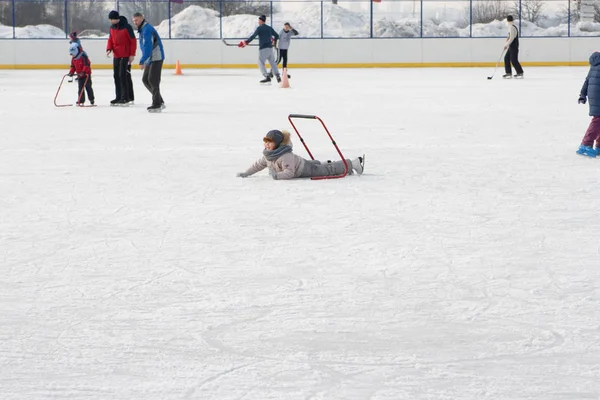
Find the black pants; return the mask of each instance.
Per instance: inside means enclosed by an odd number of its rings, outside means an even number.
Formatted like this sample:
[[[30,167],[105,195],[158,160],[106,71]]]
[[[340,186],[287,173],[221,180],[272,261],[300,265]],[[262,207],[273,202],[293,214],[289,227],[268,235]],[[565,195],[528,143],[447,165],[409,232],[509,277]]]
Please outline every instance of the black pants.
[[[515,68],[517,74],[523,74],[523,70],[519,62],[518,58],[518,54],[519,50],[518,47],[509,46],[504,58],[505,70],[506,74],[512,74],[511,63]]]
[[[160,92],[160,85],[163,62],[162,60],[158,61],[154,61],[144,68],[143,76],[142,81],[144,85],[152,95],[152,106],[159,106],[164,103],[163,99]]]
[[[283,62],[282,66],[283,68],[287,68],[288,54],[288,49],[279,49],[279,56],[276,62],[277,62],[278,65],[281,62]]]
[[[90,102],[94,102],[95,98],[92,86],[92,80],[91,76],[88,76],[87,79],[83,77],[79,77],[77,81],[78,83],[78,97],[80,94],[80,98],[78,100],[79,103],[85,103],[86,99],[85,93],[86,91]],[[85,83],[85,91],[83,91],[84,85]]]
[[[126,76],[127,76],[128,83],[127,81],[128,93],[128,97],[129,101],[134,101],[133,81],[132,79],[131,70],[131,64],[128,64],[127,71],[128,72]]]
[[[114,58],[113,63],[114,78],[116,98],[117,100],[134,101],[133,90],[133,84],[131,76],[131,67],[128,63],[128,56],[123,58]]]

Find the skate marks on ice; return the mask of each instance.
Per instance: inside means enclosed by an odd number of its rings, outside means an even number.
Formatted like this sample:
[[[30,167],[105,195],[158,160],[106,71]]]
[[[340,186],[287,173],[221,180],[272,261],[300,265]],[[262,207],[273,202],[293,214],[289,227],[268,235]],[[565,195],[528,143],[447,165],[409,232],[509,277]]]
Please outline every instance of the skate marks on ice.
[[[326,281],[291,281],[289,286],[276,289],[267,309],[252,307],[239,315],[255,314],[254,318],[240,318],[207,328],[202,334],[202,339],[226,358],[230,357],[243,365],[214,375],[202,384],[215,383],[210,387],[205,387],[203,393],[219,396],[221,387],[234,386],[251,397],[251,393],[267,393],[284,380],[290,392],[301,391],[306,397],[318,393],[336,398],[378,398],[376,392],[416,393],[406,387],[431,379],[450,377],[472,387],[487,375],[480,372],[482,366],[506,373],[506,377],[486,376],[500,384],[514,384],[514,378],[507,371],[526,360],[530,364],[543,366],[552,355],[555,348],[560,348],[564,343],[564,336],[556,331],[517,319],[485,318],[485,314],[495,306],[485,291],[462,285],[462,289],[455,289],[456,283],[431,284],[428,288],[420,284],[398,285],[393,276],[388,276],[388,290],[382,290],[379,279],[372,278],[373,282],[343,282],[349,293],[333,300],[330,293],[339,293]],[[435,314],[433,308],[448,308],[451,301],[462,303],[453,310],[448,310],[448,319],[433,320],[425,327],[419,321],[421,317]],[[237,371],[243,375],[259,374],[263,379],[256,384],[245,381],[233,372],[248,366],[244,361],[252,363],[247,371]],[[321,307],[312,307],[306,302],[309,297],[323,303]],[[432,293],[441,303],[430,305]],[[452,317],[461,311],[465,316],[458,321]],[[481,310],[478,304],[482,298],[488,301]],[[407,304],[411,312],[403,312],[401,304]],[[490,333],[499,339],[493,342],[488,341]],[[460,302],[461,294],[473,300]],[[339,306],[350,301],[351,306],[344,309]],[[366,397],[360,397],[358,393],[371,393]],[[339,396],[347,391],[349,397]],[[458,384],[448,389],[457,390]]]

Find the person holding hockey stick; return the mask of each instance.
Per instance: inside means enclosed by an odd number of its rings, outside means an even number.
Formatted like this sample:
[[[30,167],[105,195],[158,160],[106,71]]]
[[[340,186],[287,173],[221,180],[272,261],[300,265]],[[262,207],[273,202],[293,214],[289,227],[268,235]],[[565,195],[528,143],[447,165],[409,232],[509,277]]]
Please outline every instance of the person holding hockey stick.
[[[74,42],[70,45],[69,52],[72,58],[71,63],[70,70],[68,75],[71,77],[76,73],[77,74],[78,92],[77,106],[83,106],[85,102],[84,84],[91,105],[94,105],[95,98],[92,86],[92,81],[91,76],[92,72],[91,67],[91,63],[86,53],[81,48],[79,44]]]
[[[164,58],[164,51],[162,41],[155,28],[147,22],[142,14],[138,12],[133,15],[133,21],[138,30],[139,35],[140,47],[142,51],[142,56],[140,60],[140,68],[144,71],[142,81],[144,85],[152,95],[152,105],[146,109],[150,112],[159,112],[165,108],[164,101],[160,92],[160,87],[161,75]]]
[[[269,61],[270,66],[276,77],[278,83],[282,81],[273,54],[273,46],[279,38],[279,35],[270,26],[265,23],[266,19],[266,15],[261,15],[258,20],[258,26],[253,34],[246,40],[239,43],[238,47],[242,48],[245,47],[258,36],[259,38],[259,60],[258,64],[261,73],[265,78],[259,82],[263,83],[267,83],[271,81],[271,78],[265,66],[266,61]]]
[[[589,115],[593,117],[576,153],[580,155],[586,156],[594,158],[600,153],[600,52],[595,52],[589,57],[590,68],[579,95],[578,104],[585,104],[589,98]],[[593,147],[595,141],[595,150]]]
[[[133,83],[131,76],[131,65],[135,56],[137,47],[137,43],[133,29],[125,17],[120,16],[118,12],[114,10],[110,12],[108,17],[111,23],[110,31],[106,49],[106,54],[108,58],[113,53],[113,67],[116,98],[110,102],[112,105],[127,106],[134,101]]]
[[[504,48],[506,52],[504,60],[505,66],[505,74],[502,78],[508,79],[512,78],[511,62],[515,68],[516,72],[515,78],[523,78],[523,70],[518,60],[519,46],[519,33],[517,28],[514,24],[514,20],[512,15],[507,15],[507,24],[509,32]]]
[[[254,174],[268,167],[271,178],[278,180],[287,180],[296,178],[300,178],[342,175],[345,171],[345,166],[343,160],[332,162],[323,162],[316,160],[307,160],[293,153],[291,140],[289,132],[284,130],[270,130],[263,139],[264,145],[263,156],[255,162],[244,172],[240,172],[235,176],[244,178]],[[346,159],[349,171],[350,176],[355,172],[360,175],[364,170],[364,157],[359,157],[353,160]]]

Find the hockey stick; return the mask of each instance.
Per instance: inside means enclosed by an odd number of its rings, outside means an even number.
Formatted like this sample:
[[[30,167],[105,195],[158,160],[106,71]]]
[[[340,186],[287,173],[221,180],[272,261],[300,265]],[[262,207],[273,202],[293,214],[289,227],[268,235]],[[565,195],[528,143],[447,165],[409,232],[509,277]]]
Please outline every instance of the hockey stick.
[[[226,39],[224,38],[223,37],[222,42],[227,46],[232,46],[237,47],[240,45],[233,43],[227,43]],[[246,46],[258,46],[258,44],[256,43],[251,43]]]
[[[505,51],[505,49],[503,49],[501,54],[497,62],[492,75],[487,77],[488,81],[489,80],[493,79],[493,75],[494,76],[500,61],[504,55]]]

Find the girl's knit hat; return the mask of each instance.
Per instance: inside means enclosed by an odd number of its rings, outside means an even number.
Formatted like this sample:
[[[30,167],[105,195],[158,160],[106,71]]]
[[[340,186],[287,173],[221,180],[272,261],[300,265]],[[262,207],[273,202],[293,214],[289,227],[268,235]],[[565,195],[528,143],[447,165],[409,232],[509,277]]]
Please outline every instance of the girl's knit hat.
[[[271,141],[275,143],[276,147],[279,147],[283,141],[284,140],[284,136],[282,132],[278,130],[270,130],[266,135],[263,140],[266,141]]]

